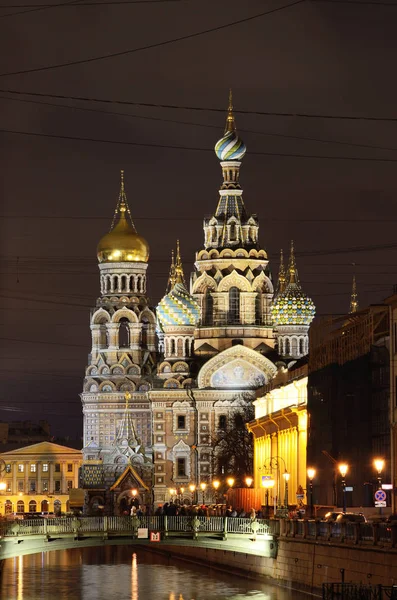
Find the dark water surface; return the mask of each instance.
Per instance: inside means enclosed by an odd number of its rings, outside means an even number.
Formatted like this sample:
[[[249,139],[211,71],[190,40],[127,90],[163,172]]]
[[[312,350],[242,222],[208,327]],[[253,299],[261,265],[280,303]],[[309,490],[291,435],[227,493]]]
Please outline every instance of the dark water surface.
[[[5,561],[0,588],[0,596],[1,600],[167,600],[244,600],[306,600],[311,597],[296,592],[227,574],[202,566],[161,556],[141,549],[137,550],[132,546],[113,546],[107,547],[61,550],[9,559]]]

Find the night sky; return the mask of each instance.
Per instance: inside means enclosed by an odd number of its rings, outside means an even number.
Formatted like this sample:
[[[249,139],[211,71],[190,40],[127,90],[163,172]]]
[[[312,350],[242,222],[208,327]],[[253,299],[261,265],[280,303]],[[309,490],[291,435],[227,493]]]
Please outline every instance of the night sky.
[[[288,1],[191,0],[102,4],[59,6],[37,10],[37,0],[2,0],[0,14],[0,39],[1,281],[0,420],[49,419],[54,434],[82,436],[82,412],[79,398],[90,345],[89,312],[100,292],[95,245],[109,228],[118,194],[120,168],[125,170],[127,196],[138,232],[146,238],[152,248],[147,282],[153,305],[165,292],[171,249],[179,237],[186,275],[191,272],[195,253],[203,244],[202,218],[215,210],[221,178],[219,162],[211,149],[223,133],[229,86],[233,89],[237,127],[248,149],[240,172],[247,210],[260,216],[260,243],[268,252],[273,275],[277,274],[280,247],[287,252],[291,237],[295,240],[300,278],[306,292],[314,299],[319,314],[347,312],[353,273],[357,275],[360,307],[383,300],[397,281],[397,131],[396,38],[397,6],[308,0],[272,13],[182,41],[101,60],[60,68],[6,75],[135,49],[221,26],[287,5]],[[257,112],[363,117],[355,120],[261,115]],[[155,104],[161,108],[70,100],[71,97]],[[9,90],[49,96],[11,94]]]

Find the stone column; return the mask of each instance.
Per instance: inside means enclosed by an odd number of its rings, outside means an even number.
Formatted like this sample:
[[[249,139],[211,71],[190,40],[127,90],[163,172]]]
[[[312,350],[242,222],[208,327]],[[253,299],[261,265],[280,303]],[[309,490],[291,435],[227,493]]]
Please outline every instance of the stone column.
[[[17,464],[16,462],[12,462],[11,464],[12,476],[12,495],[16,495],[18,491],[17,488]]]
[[[24,493],[27,494],[29,493],[29,462],[25,461],[24,466]]]
[[[36,491],[37,493],[41,493],[42,492],[41,487],[41,473],[42,465],[41,461],[38,461],[36,464],[36,470],[37,468],[36,477]]]
[[[49,462],[49,474],[48,489],[48,493],[50,494],[54,494],[55,487],[54,482],[54,464],[53,462]]]
[[[74,474],[74,481],[73,485],[76,490],[79,486],[79,481],[78,477],[79,473],[79,463],[76,461],[75,460],[73,464]]]
[[[66,463],[67,462],[63,461],[61,463],[61,493],[64,494],[66,493],[66,483],[65,479]]]

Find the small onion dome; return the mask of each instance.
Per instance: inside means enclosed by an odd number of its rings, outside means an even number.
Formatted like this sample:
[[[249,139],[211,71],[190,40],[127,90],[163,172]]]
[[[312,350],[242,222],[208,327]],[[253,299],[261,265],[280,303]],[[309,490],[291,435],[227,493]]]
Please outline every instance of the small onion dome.
[[[157,307],[157,316],[161,326],[192,326],[196,325],[199,319],[200,313],[199,307],[195,300],[181,283],[177,283],[169,293],[163,297]]]
[[[275,325],[310,325],[315,315],[315,306],[312,300],[295,284],[287,286],[286,290],[277,296],[271,308],[272,317]]]
[[[217,156],[220,161],[237,161],[241,160],[244,156],[246,152],[246,147],[243,141],[239,138],[235,129],[226,131],[224,136],[216,143],[215,148],[215,152]]]
[[[149,246],[147,242],[144,238],[137,234],[132,224],[127,221],[125,213],[126,211],[125,205],[120,205],[120,218],[114,228],[101,239],[97,247],[97,256],[99,263],[120,262],[142,262],[147,263],[149,258]]]

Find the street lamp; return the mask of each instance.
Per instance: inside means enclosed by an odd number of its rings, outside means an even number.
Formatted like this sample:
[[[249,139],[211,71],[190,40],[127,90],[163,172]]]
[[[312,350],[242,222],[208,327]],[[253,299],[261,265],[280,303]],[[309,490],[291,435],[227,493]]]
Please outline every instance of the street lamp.
[[[196,486],[194,484],[190,484],[189,487],[189,489],[192,495],[192,503],[194,503],[195,499],[195,494]]]
[[[6,491],[7,486],[6,482],[0,482],[0,492]]]
[[[285,495],[284,500],[285,508],[288,509],[289,502],[288,493],[288,484],[290,477],[290,473],[289,473],[286,471],[283,475],[284,480],[285,484]]]
[[[348,465],[344,463],[340,463],[338,467],[340,473],[342,478],[342,482],[343,502],[343,513],[346,513],[346,482],[345,478],[348,471]]]
[[[228,477],[230,478],[227,478],[226,482],[230,489],[231,488],[232,488],[235,482],[234,478],[232,477]]]
[[[382,473],[385,463],[384,459],[379,458],[374,460],[374,465],[377,471],[378,475],[378,489],[382,489]]]
[[[248,475],[245,479],[245,482],[248,488],[250,488],[253,482],[253,478],[249,476]]]
[[[262,476],[262,486],[266,489],[265,500],[266,507],[265,518],[268,519],[269,517],[269,489],[274,487],[275,482],[271,475],[264,475],[266,476]]]
[[[203,483],[200,483],[200,487],[202,491],[202,503],[204,506],[205,502],[205,492],[207,485],[205,482],[201,482]]]
[[[179,497],[180,495],[179,501],[181,505],[183,501],[183,497],[185,489],[184,487],[180,487],[179,491],[180,491]]]
[[[220,481],[218,480],[214,480],[212,483],[212,485],[215,491],[215,503],[218,504],[218,489],[220,485]]]
[[[310,496],[309,500],[310,506],[310,518],[313,518],[313,489],[313,480],[316,474],[316,470],[313,468],[308,468],[307,470],[307,474],[309,481],[309,492]]]

